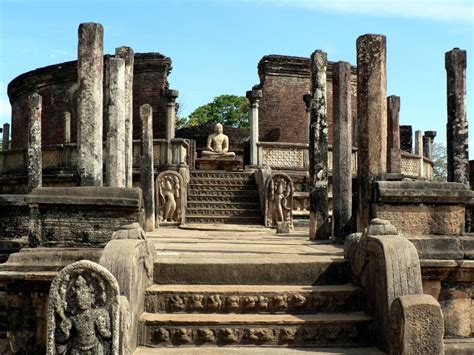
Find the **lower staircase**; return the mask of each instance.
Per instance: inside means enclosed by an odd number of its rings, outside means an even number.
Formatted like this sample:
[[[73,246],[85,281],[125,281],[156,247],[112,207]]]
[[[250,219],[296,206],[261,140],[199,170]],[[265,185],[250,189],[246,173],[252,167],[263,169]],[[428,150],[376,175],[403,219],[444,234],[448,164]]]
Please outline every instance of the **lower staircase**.
[[[192,171],[188,190],[186,216],[186,223],[195,223],[218,224],[222,223],[237,224],[251,224],[258,225],[262,224],[263,220],[260,209],[259,196],[253,173],[241,172],[209,171]]]

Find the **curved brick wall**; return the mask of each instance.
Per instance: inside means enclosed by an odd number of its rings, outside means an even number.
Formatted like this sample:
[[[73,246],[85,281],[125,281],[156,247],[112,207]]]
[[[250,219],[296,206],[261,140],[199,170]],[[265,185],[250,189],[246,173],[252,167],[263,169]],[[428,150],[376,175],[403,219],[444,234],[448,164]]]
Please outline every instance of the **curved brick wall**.
[[[31,93],[36,92],[42,96],[43,100],[42,133],[42,145],[63,143],[64,132],[63,123],[63,118],[66,111],[71,113],[71,141],[76,143],[77,116],[76,112],[77,92],[77,61],[72,61],[40,68],[23,74],[12,80],[8,86],[8,94],[12,108],[11,149],[27,147],[27,120],[26,99]],[[167,77],[171,70],[171,59],[159,53],[136,53],[134,68],[134,111],[134,139],[140,139],[140,130],[139,105],[146,103],[152,105],[154,121],[154,138],[164,138],[166,127],[166,110],[165,91],[168,87]]]

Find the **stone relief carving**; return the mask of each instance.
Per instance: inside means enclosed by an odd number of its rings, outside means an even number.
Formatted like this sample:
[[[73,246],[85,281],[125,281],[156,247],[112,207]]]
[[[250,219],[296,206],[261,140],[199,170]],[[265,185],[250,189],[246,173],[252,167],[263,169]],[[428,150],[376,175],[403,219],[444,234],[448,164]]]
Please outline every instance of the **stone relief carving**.
[[[293,218],[292,214],[293,206],[293,194],[294,190],[292,180],[288,175],[280,173],[273,174],[267,181],[265,189],[265,227],[277,227],[278,223],[286,223],[291,227],[293,224]]]
[[[60,271],[52,283],[49,296],[47,327],[47,354],[119,354],[119,308],[118,303],[119,287],[115,278],[109,271],[100,265],[87,260],[82,260],[69,265]]]
[[[168,170],[159,174],[156,180],[156,215],[157,221],[155,222],[161,224],[168,223],[184,223],[184,219],[186,195],[186,187],[183,180],[183,177],[177,172]]]

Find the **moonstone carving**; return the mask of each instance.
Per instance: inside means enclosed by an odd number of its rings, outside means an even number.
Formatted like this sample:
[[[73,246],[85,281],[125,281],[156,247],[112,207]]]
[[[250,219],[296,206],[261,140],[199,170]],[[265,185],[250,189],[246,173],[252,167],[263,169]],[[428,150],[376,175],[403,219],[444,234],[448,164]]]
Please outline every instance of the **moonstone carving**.
[[[120,293],[117,281],[109,271],[100,265],[87,260],[82,260],[69,265],[60,271],[52,283],[49,296],[47,327],[47,354],[119,354],[119,314],[118,297]]]
[[[164,171],[157,176],[156,183],[156,209],[157,223],[163,224],[166,223],[184,223],[185,192],[185,188],[182,176],[178,173],[174,171]]]
[[[293,218],[292,214],[293,206],[293,194],[294,190],[292,180],[288,175],[280,173],[274,174],[267,180],[265,190],[265,227],[276,227],[280,223],[286,222],[291,227],[293,224]]]

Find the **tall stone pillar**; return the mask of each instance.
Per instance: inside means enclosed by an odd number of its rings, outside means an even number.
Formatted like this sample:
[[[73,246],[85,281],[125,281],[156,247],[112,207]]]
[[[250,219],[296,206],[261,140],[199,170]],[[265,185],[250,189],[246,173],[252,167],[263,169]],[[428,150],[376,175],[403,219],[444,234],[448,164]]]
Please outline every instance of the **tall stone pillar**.
[[[133,188],[133,87],[134,53],[132,48],[123,46],[115,49],[115,56],[119,58],[124,59],[125,63],[125,177],[126,181],[125,186],[129,188]]]
[[[8,123],[4,123],[3,127],[2,150],[4,151],[9,150],[10,146],[10,126]]]
[[[370,201],[372,197],[372,182],[386,173],[387,151],[387,107],[386,50],[386,38],[382,35],[367,34],[359,37],[357,41],[357,108],[359,125],[358,166],[358,197],[357,220],[357,229],[360,233],[367,227],[371,218],[370,207]]]
[[[419,158],[419,167],[418,175],[423,178],[424,176],[424,166],[423,159],[424,155],[423,150],[423,132],[419,130],[418,129],[415,133],[415,153]]]
[[[393,95],[388,97],[387,98],[387,119],[388,117],[387,126],[387,171],[390,173],[395,173],[400,174],[401,172],[400,129],[399,119],[400,105],[400,97]]]
[[[107,120],[107,128],[106,147],[107,151],[105,165],[105,182],[106,186],[119,187],[125,187],[126,180],[125,169],[126,158],[125,149],[125,122],[126,118],[125,75],[125,60],[118,58],[111,57],[107,59],[106,68],[106,84],[105,88]]]
[[[72,143],[71,142],[71,116],[70,112],[66,111],[64,113],[63,120],[63,124],[64,140],[64,144]]]
[[[147,231],[153,231],[155,227],[155,219],[154,214],[155,210],[154,203],[154,173],[153,150],[153,132],[152,107],[148,104],[140,105],[140,115],[142,127],[142,137],[141,168],[141,186],[143,193],[144,207],[145,211],[144,230]]]
[[[311,54],[311,91],[312,95],[311,120],[309,142],[310,168],[310,181],[309,185],[310,203],[310,240],[323,239],[328,239],[331,233],[328,216],[328,134],[327,111],[327,86],[326,82],[327,64],[327,55],[324,51],[317,50]]]
[[[447,110],[448,114],[447,129],[447,157],[448,181],[453,182],[460,182],[469,185],[468,168],[468,127],[466,107],[467,102],[466,97],[466,76],[467,56],[466,51],[455,48],[445,54],[445,66],[447,73]]]
[[[249,112],[250,124],[250,165],[255,166],[259,164],[258,159],[258,154],[257,145],[259,138],[259,129],[258,131],[259,119],[258,115],[259,113],[259,102],[262,97],[262,91],[254,89],[246,92],[246,97],[249,99],[251,107]]]
[[[103,29],[102,25],[95,23],[84,23],[79,26],[78,64],[77,62],[78,74],[78,105],[77,109],[78,129],[78,169],[79,181],[81,186],[102,186],[103,172],[103,72],[104,65],[103,60]]]
[[[36,93],[34,93],[28,96],[28,144],[27,161],[28,183],[28,191],[30,192],[34,189],[42,186],[42,156],[41,133],[42,100],[42,97]]]
[[[332,173],[333,209],[333,236],[339,243],[344,242],[346,236],[352,233],[352,164],[351,160],[352,152],[352,123],[351,100],[351,89],[350,85],[351,75],[351,67],[350,63],[344,62],[338,62],[333,65],[333,164]]]
[[[311,122],[311,110],[312,100],[312,96],[310,92],[307,93],[303,95],[303,100],[305,104],[306,114],[306,120],[307,124],[306,131],[306,136],[309,138]]]
[[[428,159],[433,160],[433,150],[434,138],[436,137],[437,133],[436,131],[425,131],[424,134],[424,151],[425,155]],[[426,142],[425,144],[425,140],[426,138]]]
[[[167,164],[173,164],[173,152],[171,140],[175,137],[176,115],[176,100],[179,95],[179,90],[173,90],[169,89],[166,93],[167,101],[167,123],[166,128],[167,150]]]

